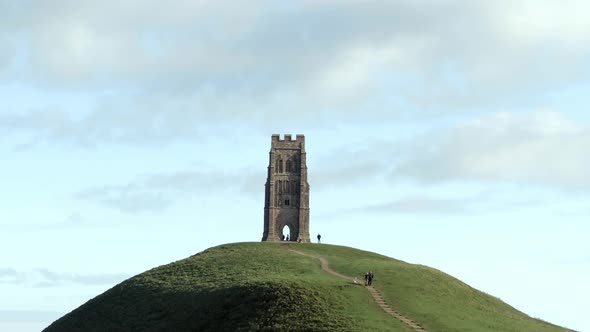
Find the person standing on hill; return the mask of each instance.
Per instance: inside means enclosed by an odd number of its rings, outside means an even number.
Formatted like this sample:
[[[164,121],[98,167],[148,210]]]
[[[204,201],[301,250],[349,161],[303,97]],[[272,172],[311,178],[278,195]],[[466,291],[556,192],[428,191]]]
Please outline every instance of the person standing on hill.
[[[321,235],[319,234],[317,235],[318,243],[321,243]]]
[[[364,276],[365,282],[365,286],[368,286],[369,284],[369,272],[366,272]]]
[[[373,282],[374,275],[372,271],[370,271],[368,277],[368,285],[371,286],[372,284],[372,280]]]

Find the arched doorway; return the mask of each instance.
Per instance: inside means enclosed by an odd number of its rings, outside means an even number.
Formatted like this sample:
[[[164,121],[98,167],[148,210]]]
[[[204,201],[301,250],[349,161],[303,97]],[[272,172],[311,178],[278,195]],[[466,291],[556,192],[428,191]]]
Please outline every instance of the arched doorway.
[[[289,225],[285,225],[282,230],[282,236],[283,240],[288,241],[292,241],[291,227]]]

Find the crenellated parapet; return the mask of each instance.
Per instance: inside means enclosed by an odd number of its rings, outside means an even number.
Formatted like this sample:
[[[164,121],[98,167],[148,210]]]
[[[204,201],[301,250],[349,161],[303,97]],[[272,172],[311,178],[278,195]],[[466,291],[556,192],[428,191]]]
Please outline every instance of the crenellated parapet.
[[[293,149],[293,148],[305,150],[305,136],[303,135],[297,134],[294,140],[291,134],[285,134],[283,138],[278,134],[273,134],[271,141],[271,148],[284,148]]]

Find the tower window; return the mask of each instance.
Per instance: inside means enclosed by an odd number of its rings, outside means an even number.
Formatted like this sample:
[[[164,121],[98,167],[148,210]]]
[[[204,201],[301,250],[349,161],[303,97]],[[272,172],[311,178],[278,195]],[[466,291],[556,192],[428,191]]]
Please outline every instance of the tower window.
[[[290,201],[291,200],[287,199],[285,201],[285,206],[289,206],[290,205]]]
[[[292,172],[292,162],[291,160],[287,160],[286,165],[286,172]]]

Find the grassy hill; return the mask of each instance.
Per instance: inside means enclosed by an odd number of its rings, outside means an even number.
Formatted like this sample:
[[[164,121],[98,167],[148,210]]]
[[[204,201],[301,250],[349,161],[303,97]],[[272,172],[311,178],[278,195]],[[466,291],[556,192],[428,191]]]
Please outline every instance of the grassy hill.
[[[291,252],[286,246],[276,243],[238,243],[215,247],[185,259],[144,272],[117,285],[56,321],[44,330],[48,332],[61,331],[338,331],[411,331],[408,327],[382,311],[364,287],[353,285],[320,269],[318,260]],[[413,319],[430,331],[568,331],[560,327],[529,317],[497,299],[474,289],[452,277],[432,268],[410,264],[377,254],[341,246],[290,243],[290,247],[304,253],[327,258],[332,269],[346,275],[362,277],[363,272],[371,270],[377,275],[374,284],[389,304],[402,314]]]

